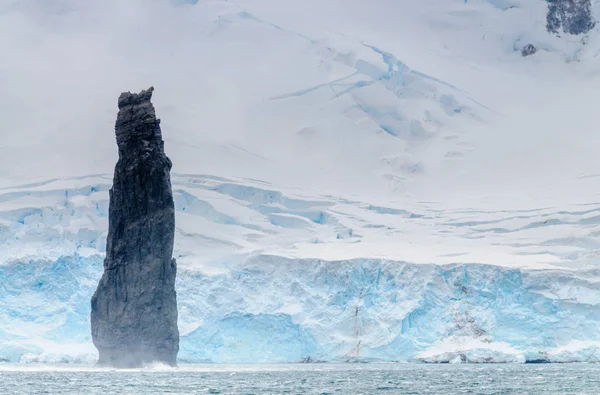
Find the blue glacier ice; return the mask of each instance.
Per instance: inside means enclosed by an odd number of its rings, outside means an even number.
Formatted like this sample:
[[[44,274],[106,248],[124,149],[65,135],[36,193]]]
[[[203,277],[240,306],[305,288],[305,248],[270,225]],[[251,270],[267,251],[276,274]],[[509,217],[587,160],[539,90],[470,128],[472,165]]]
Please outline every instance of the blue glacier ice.
[[[245,314],[234,312],[224,317],[214,318],[197,329],[187,335],[182,343],[179,356],[180,360],[196,362],[202,361],[218,363],[277,363],[296,362],[305,360],[312,355],[320,354],[319,346],[308,330],[293,322],[290,316],[285,314]]]
[[[575,300],[578,293],[598,293],[592,280],[598,272],[573,274],[566,271],[526,271],[474,264],[444,266],[407,264],[400,262],[366,259],[333,262],[309,259],[289,259],[273,256],[256,256],[232,264],[229,273],[207,276],[197,271],[181,270],[178,282],[180,325],[188,331],[182,335],[180,359],[184,362],[259,363],[297,362],[307,359],[326,361],[424,361],[445,362],[461,356],[472,362],[514,362],[543,359],[560,361],[599,360],[598,334],[600,306]],[[101,272],[102,256],[64,256],[55,261],[13,262],[0,267],[0,359],[15,362],[24,360],[55,361],[86,361],[94,359],[93,350],[89,351],[89,299]],[[553,293],[556,286],[573,293],[572,298],[561,298]],[[578,342],[580,348],[570,349],[572,342]]]
[[[316,245],[349,247],[365,241],[369,232],[398,231],[392,224],[433,227],[444,232],[476,237],[486,234],[512,235],[523,230],[536,231],[547,227],[597,225],[596,207],[501,213],[473,213],[440,220],[436,212],[415,208],[387,207],[325,196],[302,197],[267,185],[259,186],[210,177],[188,176],[173,179],[178,223],[175,253],[180,263],[177,285],[182,362],[247,363],[282,363],[304,361],[404,361],[453,362],[600,361],[600,271],[591,264],[532,270],[473,263],[429,264],[370,258],[331,260],[302,257],[282,257],[263,250],[272,242],[275,252],[286,248],[286,243],[300,239]],[[68,179],[68,190],[52,181],[0,192],[0,351],[0,360],[15,362],[94,362],[98,355],[90,340],[90,298],[102,273],[106,238],[108,178]],[[597,246],[593,235],[573,233],[572,238],[546,240],[540,248],[549,253],[562,252],[567,245],[581,249],[558,257],[587,257]],[[519,221],[508,227],[503,221]],[[523,243],[524,251],[533,247]]]

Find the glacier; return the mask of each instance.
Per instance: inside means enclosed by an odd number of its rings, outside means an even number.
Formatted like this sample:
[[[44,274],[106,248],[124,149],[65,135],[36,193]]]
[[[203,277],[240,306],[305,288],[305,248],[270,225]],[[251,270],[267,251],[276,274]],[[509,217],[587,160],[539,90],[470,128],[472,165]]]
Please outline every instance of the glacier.
[[[596,208],[514,213],[517,219],[492,212],[474,214],[480,221],[468,221],[460,211],[455,219],[441,218],[425,207],[386,207],[330,196],[300,194],[289,189],[248,180],[206,176],[174,175],[173,184],[178,222],[175,251],[180,267],[177,283],[181,337],[180,363],[287,363],[307,361],[340,362],[548,362],[597,361],[600,357],[598,334],[600,311],[600,270],[577,266],[578,254],[566,253],[560,240],[553,244],[551,229],[582,226],[572,218],[589,217],[590,232],[600,226]],[[0,191],[3,258],[0,270],[0,360],[15,362],[94,362],[97,356],[90,339],[89,301],[102,272],[105,239],[109,175],[41,182]],[[489,238],[478,238],[480,249],[493,248],[497,240],[491,236],[537,232],[548,239],[536,254],[522,242],[523,255],[537,259],[552,254],[555,258],[546,267],[508,266],[468,262],[468,253],[451,253],[457,244],[453,234],[446,248],[441,235],[436,258],[425,257],[423,262],[407,262],[390,250],[383,258],[348,258],[343,255],[354,246],[379,248],[382,228],[393,234],[408,226],[416,232],[421,225],[443,235],[445,229],[466,230],[465,239],[489,232]],[[323,245],[330,249],[330,259],[316,258],[306,245]],[[591,242],[592,236],[583,236],[581,243]]]
[[[210,276],[190,270],[182,270],[177,285],[182,332],[180,362],[207,363],[289,363],[309,360],[332,362],[400,361],[449,362],[461,357],[463,362],[596,362],[600,360],[600,344],[597,340],[600,312],[599,304],[559,296],[550,291],[553,285],[575,295],[598,294],[599,271],[574,274],[560,270],[539,272],[473,264],[441,266],[368,259],[329,261],[310,259],[291,259],[264,255],[240,261],[226,273]],[[1,294],[0,359],[13,362],[90,362],[96,359],[89,332],[89,298],[101,273],[101,256],[61,258],[55,262],[41,261],[17,262],[0,267],[0,275],[4,279]]]

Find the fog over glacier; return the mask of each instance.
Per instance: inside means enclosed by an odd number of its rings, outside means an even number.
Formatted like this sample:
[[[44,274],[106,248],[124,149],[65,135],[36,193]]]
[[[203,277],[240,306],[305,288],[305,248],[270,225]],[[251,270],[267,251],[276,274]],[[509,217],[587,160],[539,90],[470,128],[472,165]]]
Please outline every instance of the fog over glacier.
[[[94,361],[97,356],[89,333],[89,299],[101,275],[108,221],[108,191],[117,154],[113,131],[118,93],[156,87],[153,99],[163,131],[166,153],[173,161],[173,188],[176,210],[175,256],[179,264],[178,290],[182,362],[415,361],[454,362],[596,361],[600,360],[599,301],[600,169],[597,98],[600,37],[594,22],[600,15],[600,5],[581,3],[588,22],[569,33],[566,18],[555,32],[548,28],[548,2],[519,0],[324,1],[233,0],[229,1],[5,0],[0,5],[0,263],[0,360],[15,362]],[[524,58],[522,48],[531,43],[538,51]]]

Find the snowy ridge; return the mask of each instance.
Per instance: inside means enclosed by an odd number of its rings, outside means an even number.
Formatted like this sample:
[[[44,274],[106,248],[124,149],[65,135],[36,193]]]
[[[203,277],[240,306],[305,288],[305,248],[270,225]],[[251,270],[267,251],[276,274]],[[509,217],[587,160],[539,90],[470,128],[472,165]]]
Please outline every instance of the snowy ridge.
[[[253,180],[197,175],[174,175],[172,180],[177,215],[176,257],[181,264],[199,270],[218,271],[221,264],[229,255],[272,254],[295,258],[312,258],[333,260],[371,257],[416,263],[482,263],[494,265],[537,269],[558,267],[579,268],[596,261],[600,226],[600,204],[589,203],[567,206],[508,210],[470,209],[441,209],[436,202],[406,202],[354,199]],[[3,246],[0,263],[4,264],[25,259],[57,259],[64,256],[104,253],[106,238],[110,175],[54,180],[0,190],[0,238]]]

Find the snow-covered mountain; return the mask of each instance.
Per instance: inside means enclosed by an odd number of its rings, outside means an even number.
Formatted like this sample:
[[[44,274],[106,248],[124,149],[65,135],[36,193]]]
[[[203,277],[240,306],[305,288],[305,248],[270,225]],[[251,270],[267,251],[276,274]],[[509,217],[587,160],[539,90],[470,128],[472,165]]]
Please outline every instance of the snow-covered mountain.
[[[8,1],[0,5],[0,88],[0,131],[0,358],[12,361],[95,359],[89,328],[89,299],[100,277],[106,240],[108,196],[116,153],[113,130],[118,93],[154,86],[157,113],[162,119],[166,151],[173,163],[177,227],[175,254],[179,264],[178,292],[182,338],[180,359],[193,362],[265,362],[382,360],[387,361],[595,361],[600,359],[598,252],[600,243],[598,134],[596,105],[600,43],[596,25],[600,4],[589,0],[451,0],[291,1],[257,0],[207,1]]]

